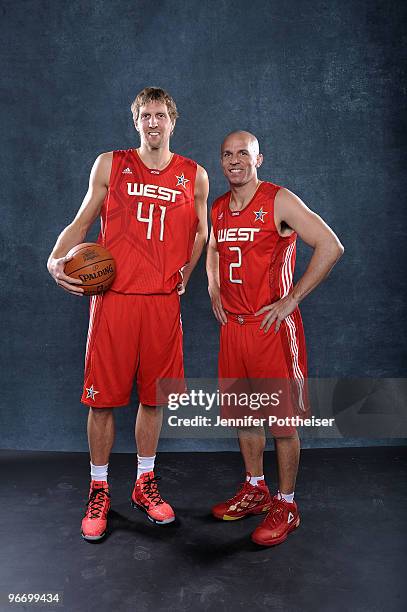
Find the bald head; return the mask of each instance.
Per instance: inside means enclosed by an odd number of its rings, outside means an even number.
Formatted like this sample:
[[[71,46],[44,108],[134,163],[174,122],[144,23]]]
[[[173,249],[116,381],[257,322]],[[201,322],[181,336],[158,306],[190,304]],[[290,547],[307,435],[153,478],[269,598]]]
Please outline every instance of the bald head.
[[[221,146],[222,153],[230,144],[236,145],[240,144],[242,148],[249,150],[255,155],[259,155],[259,143],[257,139],[254,135],[249,132],[241,130],[237,130],[228,134],[225,138]]]
[[[263,157],[259,150],[259,144],[257,138],[249,132],[240,130],[234,131],[227,135],[222,144],[221,149],[221,164],[225,175],[231,186],[239,187],[250,183],[257,184],[257,169],[262,165]]]

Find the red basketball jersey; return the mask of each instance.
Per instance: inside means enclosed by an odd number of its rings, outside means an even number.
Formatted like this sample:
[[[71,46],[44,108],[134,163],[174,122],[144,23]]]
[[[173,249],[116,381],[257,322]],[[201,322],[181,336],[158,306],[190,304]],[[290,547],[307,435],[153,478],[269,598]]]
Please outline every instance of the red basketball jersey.
[[[194,193],[197,163],[174,153],[169,165],[162,170],[150,169],[143,163],[136,149],[114,151],[108,192],[104,201],[101,212],[101,230],[98,241],[109,249],[116,262],[116,277],[110,290],[123,293],[155,294],[172,292],[181,279],[180,270],[190,259],[198,222],[194,204]]]
[[[288,294],[291,289],[296,255],[296,232],[287,237],[280,237],[274,222],[274,205],[275,197],[280,187],[270,182],[262,182],[251,200],[243,211],[231,211],[229,207],[231,192],[224,194],[214,202],[211,212],[212,225],[219,255],[219,263],[222,304],[227,311],[237,314],[253,314],[261,308]]]

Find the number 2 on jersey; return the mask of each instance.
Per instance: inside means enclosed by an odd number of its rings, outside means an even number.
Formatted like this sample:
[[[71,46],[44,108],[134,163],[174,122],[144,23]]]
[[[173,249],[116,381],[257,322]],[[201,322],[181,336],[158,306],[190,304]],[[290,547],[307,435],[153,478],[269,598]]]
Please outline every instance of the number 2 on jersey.
[[[238,260],[237,262],[233,262],[229,264],[229,278],[230,282],[240,284],[242,284],[243,281],[241,279],[233,278],[233,269],[236,268],[240,268],[242,265],[242,255],[241,248],[237,246],[230,246],[229,249],[231,251],[236,251],[238,254]]]
[[[153,222],[154,205],[152,202],[149,207],[148,217],[142,217],[143,202],[138,202],[136,219],[141,222],[148,223],[146,238],[150,241],[152,236]],[[164,234],[164,228],[165,230],[164,222],[166,211],[166,207],[159,205],[160,210],[161,208],[160,223],[160,229],[159,240],[163,242]]]

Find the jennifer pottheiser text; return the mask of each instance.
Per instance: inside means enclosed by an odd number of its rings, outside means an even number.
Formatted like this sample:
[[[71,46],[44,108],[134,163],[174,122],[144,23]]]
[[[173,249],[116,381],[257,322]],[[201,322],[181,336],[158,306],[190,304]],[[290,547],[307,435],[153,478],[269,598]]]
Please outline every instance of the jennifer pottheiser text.
[[[210,417],[198,415],[191,418],[187,418],[179,417],[175,415],[168,416],[168,424],[172,427],[247,427],[270,426],[275,425],[283,427],[334,427],[335,418],[320,418],[316,417],[304,418],[297,416],[279,418],[275,416],[270,416],[266,418],[260,418],[249,415],[241,418],[222,418],[218,415],[215,421]]]

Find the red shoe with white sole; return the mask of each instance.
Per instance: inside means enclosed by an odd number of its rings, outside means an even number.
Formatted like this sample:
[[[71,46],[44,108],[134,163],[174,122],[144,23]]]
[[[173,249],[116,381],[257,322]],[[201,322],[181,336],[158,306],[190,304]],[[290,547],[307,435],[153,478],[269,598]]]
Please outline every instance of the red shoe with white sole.
[[[92,480],[90,486],[89,498],[87,504],[85,515],[82,521],[81,532],[83,538],[89,541],[96,541],[102,539],[106,533],[108,513],[110,509],[110,497],[108,484],[104,481],[98,481]]]
[[[169,504],[163,500],[158,490],[157,482],[158,478],[154,476],[154,471],[143,474],[136,480],[131,499],[132,507],[138,509],[147,514],[148,519],[156,524],[167,524],[175,521],[175,515],[173,510]]]

